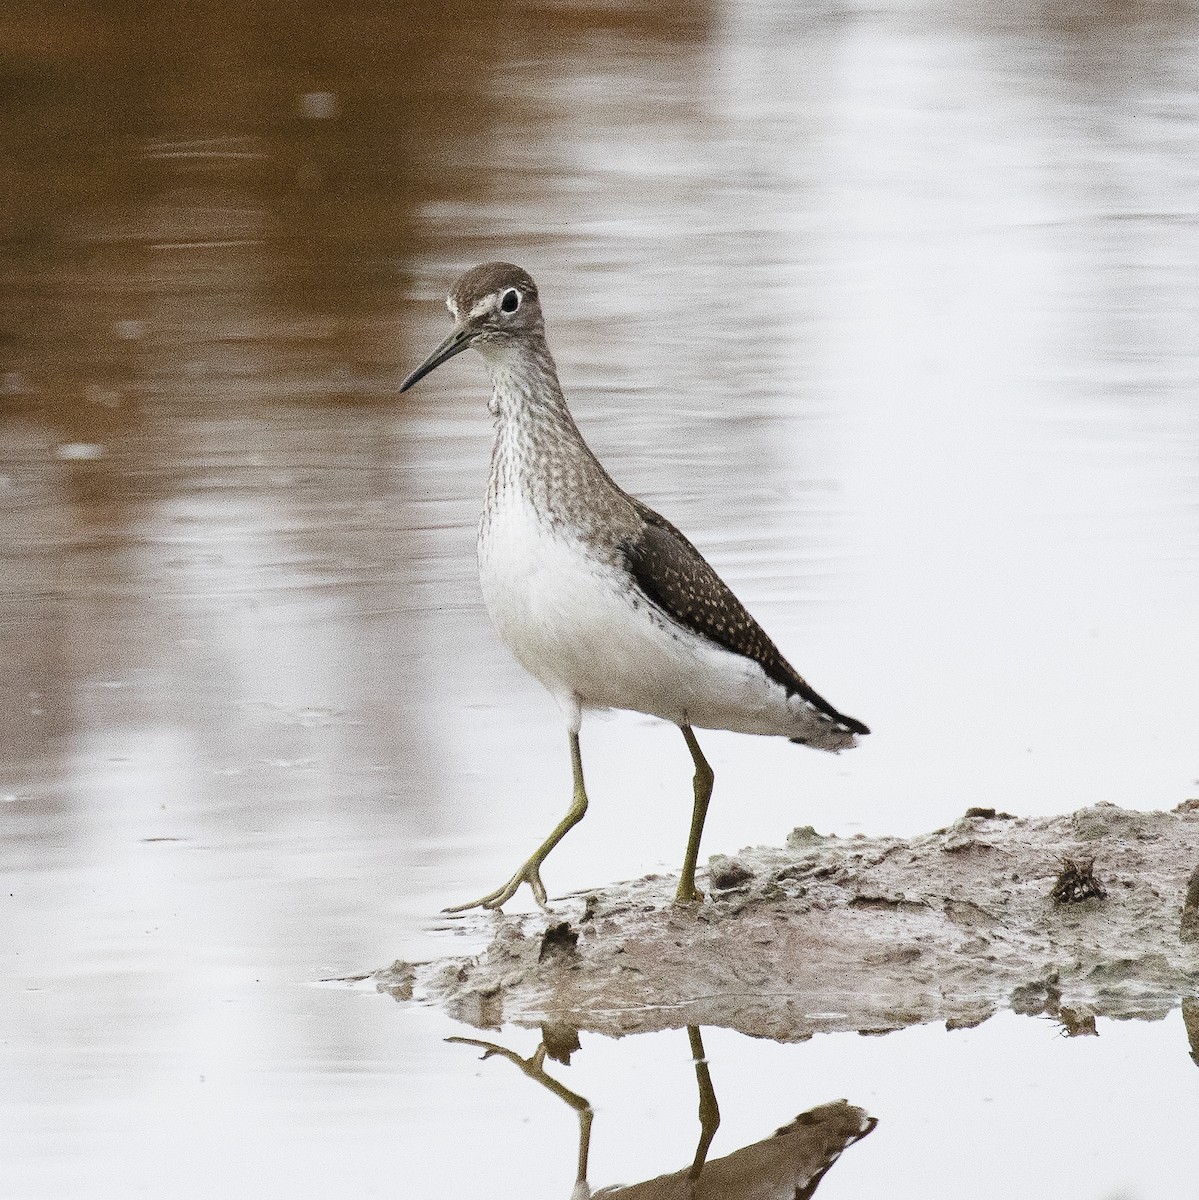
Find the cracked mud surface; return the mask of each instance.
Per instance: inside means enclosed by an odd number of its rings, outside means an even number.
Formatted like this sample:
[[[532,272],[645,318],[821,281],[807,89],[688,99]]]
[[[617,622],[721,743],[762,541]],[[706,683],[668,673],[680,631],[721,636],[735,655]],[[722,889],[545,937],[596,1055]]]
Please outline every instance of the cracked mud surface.
[[[550,915],[473,915],[462,929],[491,934],[483,952],[419,964],[398,963],[376,974],[377,985],[400,999],[421,998],[478,1027],[555,1022],[613,1035],[692,1025],[717,1025],[779,1040],[797,1040],[825,1031],[881,1032],[936,1019],[955,1027],[977,1024],[1001,1008],[1053,1017],[1070,1033],[1088,1033],[1096,1016],[1157,1018],[1199,993],[1199,800],[1171,812],[1142,813],[1102,804],[1053,818],[1025,819],[974,810],[946,829],[911,839],[823,837],[806,828],[794,831],[785,848],[754,848],[712,859],[699,884],[709,894],[702,906],[673,907],[674,880],[661,875],[552,901]],[[1095,888],[1075,886],[1092,860]],[[1087,897],[1070,903],[1053,899],[1054,892]]]

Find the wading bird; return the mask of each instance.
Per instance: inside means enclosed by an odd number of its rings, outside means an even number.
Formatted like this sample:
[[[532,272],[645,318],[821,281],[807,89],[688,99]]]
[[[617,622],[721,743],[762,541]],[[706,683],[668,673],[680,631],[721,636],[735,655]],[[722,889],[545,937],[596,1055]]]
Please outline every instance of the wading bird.
[[[578,738],[586,709],[627,708],[677,724],[695,761],[693,817],[676,899],[682,904],[701,900],[694,873],[714,776],[692,731],[696,727],[781,737],[832,753],[852,747],[868,728],[827,703],[795,670],[690,541],[673,525],[616,484],[588,447],[568,410],[545,335],[537,287],[524,269],[495,261],[468,270],[454,285],[446,301],[454,323],[448,338],[400,385],[403,391],[468,347],[480,352],[491,378],[496,437],[478,540],[479,574],[485,606],[499,635],[520,663],[549,690],[563,711],[568,728],[574,787],[572,806],[559,824],[505,884],[476,901],[449,909],[500,908],[527,882],[540,906],[547,901],[539,867],[565,834],[582,819],[588,805]]]

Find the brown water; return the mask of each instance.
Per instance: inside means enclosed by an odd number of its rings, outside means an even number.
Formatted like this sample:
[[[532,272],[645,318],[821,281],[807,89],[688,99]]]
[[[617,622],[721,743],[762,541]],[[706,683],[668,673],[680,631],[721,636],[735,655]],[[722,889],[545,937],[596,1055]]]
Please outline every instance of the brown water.
[[[0,17],[0,502],[0,843],[8,895],[0,1034],[0,1196],[166,1195],[568,1195],[573,1116],[498,1060],[478,1068],[446,1019],[316,981],[439,951],[431,914],[496,885],[562,812],[569,769],[557,712],[496,644],[479,604],[472,547],[490,440],[481,365],[462,357],[401,398],[395,384],[445,332],[441,296],[460,269],[489,257],[518,260],[539,279],[560,369],[581,426],[616,477],[689,531],[817,687],[877,731],[858,753],[833,759],[731,734],[705,738],[719,780],[705,845],[727,851],[807,823],[838,832],[927,830],[977,803],[1042,814],[1104,799],[1158,809],[1199,793],[1199,403],[1199,13],[1182,5],[553,6],[463,3],[443,11],[382,6],[7,7]],[[821,1184],[824,1194],[1164,1196],[1190,1160],[1182,1130],[1193,1129],[1199,1091],[1179,1016],[1068,1043],[1016,1018],[971,1032],[767,1048],[708,1031],[734,1088],[713,1155],[756,1141],[805,1107],[843,1094],[881,1119]],[[625,715],[585,731],[593,811],[546,868],[553,891],[678,863],[688,815],[688,759],[677,733]],[[694,1080],[683,1034],[592,1048],[598,1148],[594,1182],[639,1179],[689,1162]],[[1013,1153],[1058,1187],[1008,1186]],[[602,1124],[600,1107],[625,1087],[634,1114]],[[1047,1135],[1065,1110],[1076,1115],[1068,1138]]]

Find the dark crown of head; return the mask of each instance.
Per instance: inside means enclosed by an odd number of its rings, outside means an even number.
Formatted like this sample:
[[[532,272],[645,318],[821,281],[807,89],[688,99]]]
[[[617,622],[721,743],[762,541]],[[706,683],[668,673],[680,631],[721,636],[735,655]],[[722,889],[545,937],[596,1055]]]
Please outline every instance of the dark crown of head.
[[[513,288],[520,294],[522,302],[537,299],[537,285],[525,270],[513,264],[504,262],[488,262],[472,268],[459,278],[451,290],[449,298],[460,314],[466,315],[482,299]]]

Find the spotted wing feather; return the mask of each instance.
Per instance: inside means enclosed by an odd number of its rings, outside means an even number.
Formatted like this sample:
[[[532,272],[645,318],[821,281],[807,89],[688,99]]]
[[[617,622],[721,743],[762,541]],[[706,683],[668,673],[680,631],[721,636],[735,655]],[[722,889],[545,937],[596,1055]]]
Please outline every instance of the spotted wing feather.
[[[759,663],[767,676],[853,733],[868,734],[866,725],[837,711],[805,682],[783,657],[774,643],[689,540],[675,527],[643,503],[633,500],[643,524],[639,534],[627,541],[624,547],[627,567],[648,599],[680,624],[725,649]]]

